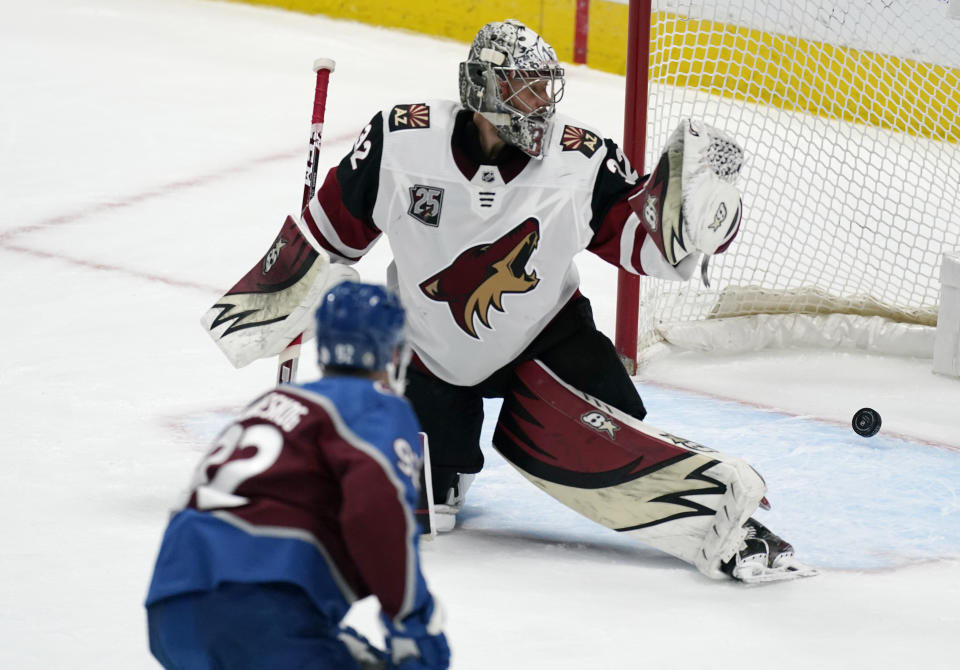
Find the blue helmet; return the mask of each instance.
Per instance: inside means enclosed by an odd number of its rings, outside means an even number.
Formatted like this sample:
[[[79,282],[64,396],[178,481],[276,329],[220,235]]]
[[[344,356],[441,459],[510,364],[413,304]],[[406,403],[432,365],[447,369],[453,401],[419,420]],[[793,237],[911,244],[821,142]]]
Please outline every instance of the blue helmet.
[[[403,331],[405,313],[397,296],[386,288],[378,285],[346,281],[335,286],[326,293],[316,311],[316,338],[320,365],[377,371],[386,370],[393,360],[395,352],[404,342]]]

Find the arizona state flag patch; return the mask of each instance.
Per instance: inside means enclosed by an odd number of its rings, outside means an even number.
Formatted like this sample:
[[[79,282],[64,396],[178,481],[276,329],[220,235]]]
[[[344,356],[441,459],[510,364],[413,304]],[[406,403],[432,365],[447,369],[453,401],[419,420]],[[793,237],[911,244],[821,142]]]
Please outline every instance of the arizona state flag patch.
[[[391,110],[388,121],[389,129],[391,132],[399,130],[412,129],[429,128],[430,124],[430,107],[424,104],[416,103],[418,104],[398,105]]]
[[[595,134],[582,128],[565,125],[562,133],[561,142],[564,151],[578,151],[588,157],[592,157],[602,143],[601,139]]]

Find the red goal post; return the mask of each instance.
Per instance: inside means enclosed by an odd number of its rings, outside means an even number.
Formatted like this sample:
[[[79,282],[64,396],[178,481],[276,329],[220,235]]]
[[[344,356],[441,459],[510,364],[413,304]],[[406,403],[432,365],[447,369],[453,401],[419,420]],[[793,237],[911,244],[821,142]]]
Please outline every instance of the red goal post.
[[[681,117],[691,116],[730,132],[744,146],[746,159],[740,183],[744,202],[743,228],[731,248],[711,261],[709,289],[696,276],[686,283],[622,276],[618,282],[616,345],[629,366],[663,342],[703,350],[751,350],[774,344],[857,347],[930,357],[939,299],[939,270],[943,254],[960,248],[960,54],[960,23],[939,0],[892,0],[849,8],[832,0],[791,0],[781,3],[757,3],[744,0],[630,0],[624,146],[639,171],[651,165]]]
[[[650,0],[630,0],[628,14],[628,35],[623,150],[641,173],[645,173],[644,165],[646,130],[647,95],[651,6]],[[618,273],[615,335],[615,344],[622,361],[632,375],[635,371],[638,348],[639,277],[620,269]]]

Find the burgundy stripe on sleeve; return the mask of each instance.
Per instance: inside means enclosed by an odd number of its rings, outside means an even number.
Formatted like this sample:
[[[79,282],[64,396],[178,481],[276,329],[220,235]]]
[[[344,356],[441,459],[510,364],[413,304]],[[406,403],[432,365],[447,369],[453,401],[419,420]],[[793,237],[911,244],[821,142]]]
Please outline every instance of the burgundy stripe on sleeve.
[[[633,211],[627,200],[623,199],[614,204],[606,214],[587,249],[604,260],[616,266],[621,266],[621,249],[624,233],[631,233],[626,224]],[[633,232],[631,262],[634,268],[640,269],[640,250],[647,231],[642,225],[638,225]]]
[[[343,203],[341,190],[336,175],[337,167],[329,169],[324,182],[304,214],[303,220],[314,239],[326,250],[336,255],[352,261],[359,259],[370,244],[376,240],[382,232],[371,223],[368,223],[354,217]]]

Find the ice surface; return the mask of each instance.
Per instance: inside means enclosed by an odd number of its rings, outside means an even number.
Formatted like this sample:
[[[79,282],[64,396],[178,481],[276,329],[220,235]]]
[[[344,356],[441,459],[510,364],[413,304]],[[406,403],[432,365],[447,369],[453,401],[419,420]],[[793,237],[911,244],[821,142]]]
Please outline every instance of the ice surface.
[[[317,17],[201,0],[37,0],[5,4],[0,29],[0,252],[4,321],[0,389],[5,424],[0,481],[3,539],[0,549],[0,669],[157,668],[147,650],[142,602],[166,516],[209,438],[241,405],[273,382],[272,360],[234,371],[198,326],[203,311],[263,253],[286,215],[299,205],[315,57],[334,57],[321,168],[337,161],[375,110],[394,103],[456,96],[456,68],[464,45]],[[739,668],[754,662],[784,668],[953,668],[960,651],[960,496],[960,381],[933,376],[926,361],[833,352],[786,351],[722,358],[677,353],[653,362],[638,379],[653,424],[748,458],[767,476],[773,509],[760,517],[824,570],[816,579],[752,589],[707,580],[689,566],[591,524],[534,489],[488,448],[488,464],[470,492],[461,530],[423,546],[428,579],[447,607],[456,669]],[[565,112],[621,136],[623,79],[570,66]],[[600,326],[612,332],[615,271],[586,254],[579,265]],[[863,405],[882,413],[885,428],[868,441],[849,430],[850,416]],[[390,250],[382,243],[359,266],[365,278],[380,281]],[[373,601],[363,601],[350,620],[376,638]],[[308,350],[300,365],[307,376],[314,360]]]

